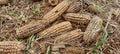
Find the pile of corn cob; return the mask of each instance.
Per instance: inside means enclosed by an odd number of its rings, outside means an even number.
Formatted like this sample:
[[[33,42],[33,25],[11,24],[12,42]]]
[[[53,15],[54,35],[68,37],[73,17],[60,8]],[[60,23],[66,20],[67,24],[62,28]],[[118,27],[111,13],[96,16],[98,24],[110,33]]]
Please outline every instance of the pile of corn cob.
[[[101,18],[97,16],[93,16],[90,14],[82,13],[80,13],[78,12],[85,8],[84,7],[83,3],[79,2],[76,0],[64,0],[59,3],[59,0],[49,0],[49,3],[53,3],[50,5],[57,5],[57,6],[53,8],[53,9],[43,16],[42,20],[39,20],[33,23],[30,23],[21,27],[16,30],[16,33],[19,38],[26,38],[33,34],[36,34],[37,33],[39,37],[46,39],[46,38],[51,37],[55,37],[54,39],[54,43],[57,44],[64,42],[67,43],[74,42],[79,39],[81,39],[85,42],[84,43],[88,44],[93,41],[96,41],[97,37],[98,36],[100,31],[101,31],[100,25],[99,25],[102,21],[102,19]],[[10,54],[14,53],[19,54],[20,51],[24,50],[25,46],[20,42],[11,41],[7,42],[0,42],[0,52],[3,53],[10,53]],[[84,6],[89,8],[87,9],[91,11],[94,13],[98,13],[99,11],[100,10],[96,10],[93,5],[89,4],[91,5],[86,6],[86,5]],[[72,24],[79,24],[81,26],[85,25],[83,26],[87,27],[84,32],[83,30],[82,32],[81,28],[74,28],[74,25]],[[65,20],[61,22],[53,25],[50,27],[47,26],[50,25],[56,21],[59,17],[63,18]]]

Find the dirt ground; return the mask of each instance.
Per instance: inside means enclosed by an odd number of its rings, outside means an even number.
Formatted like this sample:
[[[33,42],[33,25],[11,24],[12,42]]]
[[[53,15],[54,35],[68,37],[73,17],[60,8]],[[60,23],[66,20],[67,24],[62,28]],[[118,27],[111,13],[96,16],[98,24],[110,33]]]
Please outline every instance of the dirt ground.
[[[49,4],[44,4],[43,1],[39,0],[39,1],[20,0],[14,0],[14,1],[5,5],[0,5],[0,41],[15,41],[17,36],[16,33],[16,29],[17,29],[23,26],[28,24],[33,21],[37,21],[42,19],[44,15],[54,8],[56,6],[47,5]],[[120,0],[116,1],[118,0],[88,0],[88,1],[93,3],[97,5],[100,9],[101,13],[98,14],[94,13],[91,11],[83,9],[77,13],[83,13],[88,12],[92,14],[92,15],[96,15],[100,17],[104,22],[104,27],[107,23],[107,17],[109,16],[108,11],[109,13],[111,9],[115,9],[114,10],[112,14],[112,19],[111,19],[107,29],[108,35],[107,39],[103,45],[97,49],[96,50],[100,52],[102,54],[120,54]],[[94,43],[90,43],[90,45],[86,45],[83,40],[80,39],[74,42],[65,44],[65,43],[58,44],[54,46],[50,47],[54,50],[57,48],[59,48],[59,50],[55,51],[51,51],[51,54],[90,54],[91,51],[100,40],[99,40]],[[45,54],[45,52],[47,49],[48,45],[52,45],[54,40],[54,37],[49,37],[51,38],[44,39],[37,41],[33,41],[30,48],[29,53],[34,54]],[[86,26],[79,26],[79,24],[77,24],[73,25],[74,29],[77,28],[83,28],[82,31],[85,31]],[[63,19],[60,19],[60,18],[56,20],[56,23],[52,23],[53,25],[65,20],[61,17]],[[22,39],[22,41],[26,46],[28,38],[24,38],[26,39]],[[40,11],[38,10],[37,12],[36,10],[39,6],[40,7]],[[36,32],[35,37],[36,40],[39,36],[38,37]],[[50,24],[47,28],[51,26]],[[82,1],[84,0],[80,0]]]

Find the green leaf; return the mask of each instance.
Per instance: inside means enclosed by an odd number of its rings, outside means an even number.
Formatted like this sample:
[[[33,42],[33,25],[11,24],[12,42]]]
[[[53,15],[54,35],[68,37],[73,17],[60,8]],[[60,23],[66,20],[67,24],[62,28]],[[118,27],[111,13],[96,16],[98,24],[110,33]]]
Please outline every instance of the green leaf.
[[[36,7],[35,9],[35,13],[40,13],[41,10],[40,7]]]
[[[93,1],[91,4],[95,7],[96,7],[96,5]]]
[[[15,41],[22,41],[24,39],[22,39],[17,36],[16,38],[15,36]]]
[[[31,18],[35,15],[31,15],[27,18]]]
[[[106,40],[108,36],[108,34],[106,30],[104,33],[104,36],[98,44],[93,48],[93,52],[95,52],[97,48],[103,45]]]
[[[20,40],[17,36],[15,39],[15,41],[19,41]]]
[[[18,23],[17,25],[16,23],[15,26],[18,30],[19,26]]]
[[[94,51],[93,54],[100,54],[100,51]]]
[[[108,32],[106,30],[104,35],[106,36],[103,37],[103,41],[107,41],[106,40],[108,36]]]
[[[109,1],[107,4],[108,5],[113,5],[113,3]]]
[[[21,16],[20,14],[18,18],[20,18],[20,19],[24,17],[24,15],[22,13]]]
[[[34,41],[35,37],[33,34],[31,37],[29,37],[27,44],[26,50],[29,50],[32,42]]]
[[[104,29],[103,22],[102,20],[100,23],[100,28],[103,29]]]
[[[93,48],[92,52],[95,54],[100,54],[95,50],[98,50],[96,49],[103,45],[105,41],[106,41],[108,36],[108,32],[104,29],[103,22],[100,22],[100,26],[102,30],[103,28],[104,34],[104,35],[100,42],[98,42],[96,46]]]
[[[24,14],[22,14],[18,16],[19,19],[23,21],[25,21],[25,17]]]
[[[48,45],[47,50],[45,54],[49,54],[50,52],[50,50],[51,46],[49,46]]]
[[[13,11],[9,13],[9,15],[17,17],[18,16],[15,11]]]

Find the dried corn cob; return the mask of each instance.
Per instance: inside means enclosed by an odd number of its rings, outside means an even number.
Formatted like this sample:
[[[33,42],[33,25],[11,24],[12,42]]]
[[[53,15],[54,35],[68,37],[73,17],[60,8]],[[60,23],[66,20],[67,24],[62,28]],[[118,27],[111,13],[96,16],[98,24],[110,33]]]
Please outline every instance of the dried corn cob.
[[[83,31],[82,33],[80,29],[76,29],[76,30],[71,31],[62,35],[59,36],[55,38],[55,43],[66,42],[70,42],[75,40],[81,37],[83,33]]]
[[[52,26],[65,21],[62,17],[59,17],[55,22],[50,25]]]
[[[53,6],[57,5],[60,1],[61,0],[48,0],[48,3]]]
[[[86,43],[88,44],[94,40],[97,39],[98,33],[101,29],[100,24],[101,22],[102,24],[102,19],[98,18],[100,17],[95,16],[90,22],[87,28],[86,27],[86,31],[85,31],[83,39],[85,42]]]
[[[0,6],[2,4],[6,4],[12,1],[13,0],[0,0]]]
[[[101,12],[97,7],[92,4],[91,3],[88,7],[88,10],[89,12],[97,14]]]
[[[4,42],[0,42],[0,54],[22,54],[23,52],[21,51],[26,49],[25,48],[24,44],[20,43],[22,42],[10,41],[2,41]]]
[[[82,14],[74,13],[68,13],[63,16],[65,19],[65,20],[78,23],[81,24],[85,24],[89,23],[89,22],[91,19],[90,15],[86,14]]]
[[[19,38],[23,38],[28,37],[28,36],[38,32],[44,29],[47,24],[45,24],[45,21],[40,20],[38,21],[33,23],[29,23],[29,24],[19,28],[16,30],[17,35]]]
[[[85,49],[82,47],[66,47],[62,54],[85,54]]]
[[[39,33],[39,35],[43,38],[53,36],[60,34],[62,32],[64,32],[72,29],[72,26],[70,22],[66,21],[55,25],[54,25],[51,27],[47,29],[42,32]]]
[[[46,20],[48,24],[54,21],[62,14],[64,13],[62,12],[65,12],[67,8],[68,8],[71,3],[71,1],[67,0],[65,0],[63,1],[54,8],[44,16],[43,15],[43,20]]]
[[[72,4],[70,6],[66,12],[71,13],[75,13],[81,10],[82,8],[82,4],[79,2],[77,1]]]

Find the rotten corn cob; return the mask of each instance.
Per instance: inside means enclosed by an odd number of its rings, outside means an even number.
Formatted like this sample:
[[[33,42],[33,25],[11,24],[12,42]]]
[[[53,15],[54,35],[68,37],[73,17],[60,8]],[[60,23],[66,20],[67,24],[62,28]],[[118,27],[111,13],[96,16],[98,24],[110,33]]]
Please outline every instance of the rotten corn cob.
[[[71,1],[67,0],[65,0],[60,3],[54,8],[44,16],[43,15],[43,19],[41,20],[46,20],[48,24],[54,21],[59,17],[61,16],[59,15],[62,15],[68,8],[71,3]]]
[[[72,13],[68,13],[62,16],[66,19],[65,20],[73,22],[80,24],[85,24],[90,23],[88,22],[92,19],[91,18],[89,14],[84,14]]]
[[[83,33],[82,31],[81,33],[81,29],[78,29],[71,31],[62,35],[59,36],[55,38],[55,43],[68,42],[74,41],[79,38],[82,37]]]
[[[25,47],[23,43],[22,42],[10,41],[2,41],[4,42],[0,42],[0,54],[23,54],[23,52],[21,51],[25,50]]]
[[[19,28],[16,30],[17,36],[20,38],[25,38],[33,34],[43,30],[47,24],[45,24],[45,22],[41,20],[38,21],[33,23],[29,23],[29,24]]]
[[[47,29],[39,33],[39,37],[40,36],[43,38],[49,37],[53,36],[58,35],[62,32],[68,31],[72,29],[72,24],[70,22],[66,21],[64,22],[62,22],[58,24],[54,25]]]
[[[94,16],[93,18],[88,25],[84,34],[83,39],[85,42],[85,43],[89,44],[91,42],[96,40],[101,29],[100,23],[102,23],[102,18],[101,20],[98,16]]]

